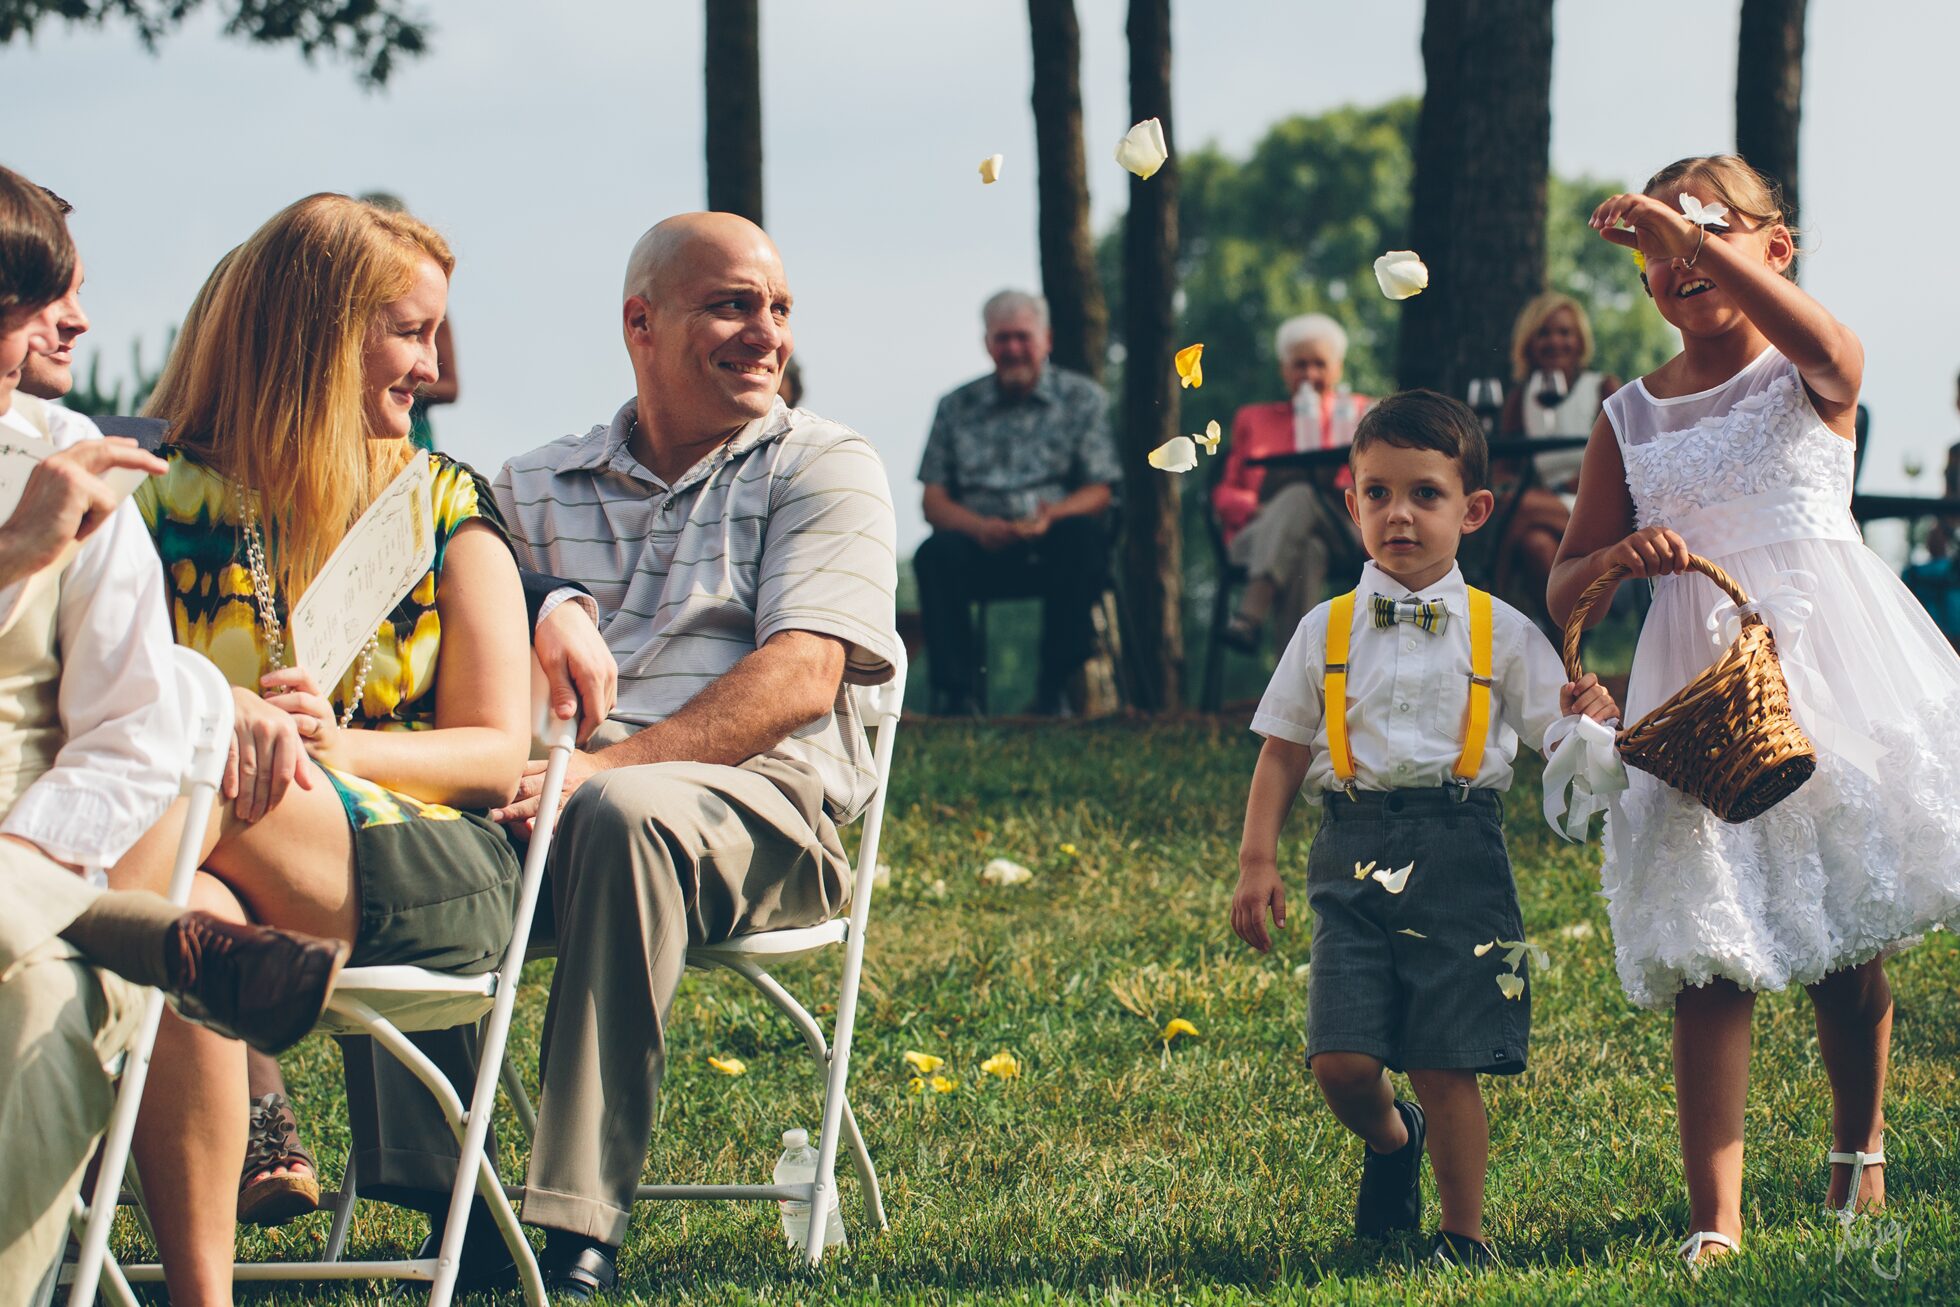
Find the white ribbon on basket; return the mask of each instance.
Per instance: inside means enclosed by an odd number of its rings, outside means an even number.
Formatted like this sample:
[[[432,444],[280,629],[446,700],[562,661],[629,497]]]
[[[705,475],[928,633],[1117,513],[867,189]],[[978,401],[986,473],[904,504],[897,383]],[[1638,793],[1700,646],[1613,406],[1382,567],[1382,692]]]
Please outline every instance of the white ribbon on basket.
[[[1885,751],[1875,741],[1831,714],[1826,707],[1834,697],[1826,680],[1808,661],[1797,657],[1805,628],[1816,607],[1810,595],[1817,582],[1816,574],[1799,568],[1777,573],[1777,584],[1748,603],[1717,608],[1707,619],[1707,629],[1717,649],[1725,649],[1739,637],[1745,617],[1759,615],[1772,631],[1795,713],[1816,747],[1841,758],[1879,784],[1878,763]]]
[[[1547,821],[1561,838],[1582,843],[1589,839],[1591,818],[1602,811],[1607,814],[1604,837],[1616,865],[1625,865],[1619,840],[1627,827],[1619,796],[1628,789],[1628,778],[1617,748],[1617,722],[1603,723],[1581,715],[1568,715],[1552,723],[1545,733],[1543,754],[1547,760],[1543,776],[1544,810]]]

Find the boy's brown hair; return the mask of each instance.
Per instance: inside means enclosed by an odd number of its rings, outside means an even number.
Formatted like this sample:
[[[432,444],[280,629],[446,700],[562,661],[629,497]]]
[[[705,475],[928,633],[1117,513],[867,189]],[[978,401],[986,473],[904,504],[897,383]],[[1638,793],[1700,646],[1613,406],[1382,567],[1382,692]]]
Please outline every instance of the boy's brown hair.
[[[1350,451],[1350,460],[1372,446],[1382,443],[1400,448],[1435,450],[1456,461],[1466,494],[1487,488],[1489,472],[1488,446],[1481,421],[1465,403],[1432,390],[1415,388],[1383,398],[1367,409],[1356,428]]]
[[[76,252],[63,215],[44,189],[0,166],[0,322],[16,322],[22,315],[35,313],[68,293],[75,267]]]

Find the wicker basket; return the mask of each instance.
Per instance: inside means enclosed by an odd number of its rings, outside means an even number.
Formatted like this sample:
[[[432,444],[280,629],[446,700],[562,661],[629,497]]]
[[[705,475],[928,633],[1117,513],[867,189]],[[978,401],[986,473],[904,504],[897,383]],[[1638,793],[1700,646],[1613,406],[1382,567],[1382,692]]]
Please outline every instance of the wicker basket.
[[[1758,614],[1745,615],[1739,635],[1715,662],[1679,692],[1617,737],[1622,760],[1689,794],[1726,822],[1739,823],[1757,817],[1798,789],[1816,770],[1815,748],[1791,715],[1787,684],[1776,653],[1773,634]],[[1606,589],[1628,572],[1616,566],[1595,580],[1581,596],[1566,625],[1562,655],[1569,678],[1581,676],[1579,645],[1586,615]],[[1698,556],[1690,556],[1690,568],[1708,577],[1739,605],[1749,599],[1721,568]]]

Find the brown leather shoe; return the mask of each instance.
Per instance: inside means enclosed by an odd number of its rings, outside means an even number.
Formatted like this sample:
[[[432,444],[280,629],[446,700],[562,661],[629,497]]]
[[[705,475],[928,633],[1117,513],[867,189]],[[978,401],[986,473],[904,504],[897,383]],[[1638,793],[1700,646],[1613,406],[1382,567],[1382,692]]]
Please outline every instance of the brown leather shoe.
[[[231,922],[194,910],[177,919],[166,942],[165,963],[169,983],[165,988],[178,1012],[187,1019],[274,1055],[291,1046],[310,1031],[323,1012],[335,978],[351,950],[347,943],[269,927]]]

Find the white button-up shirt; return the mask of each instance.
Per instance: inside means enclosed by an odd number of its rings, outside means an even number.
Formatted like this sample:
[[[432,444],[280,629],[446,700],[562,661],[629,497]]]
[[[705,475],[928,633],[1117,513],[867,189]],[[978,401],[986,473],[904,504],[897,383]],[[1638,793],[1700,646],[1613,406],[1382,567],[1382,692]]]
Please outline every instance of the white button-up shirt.
[[[61,577],[57,626],[62,672],[57,706],[64,740],[51,768],[31,783],[0,821],[0,831],[30,841],[59,861],[97,869],[114,865],[159,818],[176,795],[190,750],[178,711],[162,568],[136,505],[126,501],[78,548]],[[8,433],[51,439],[59,449],[101,436],[91,421],[66,409],[18,394],[0,424]],[[0,589],[0,613],[11,612],[25,582]],[[30,409],[46,423],[46,437],[29,415]]]
[[[1423,788],[1449,784],[1463,747],[1471,669],[1467,588],[1458,568],[1416,596],[1371,562],[1364,565],[1357,588],[1348,660],[1346,722],[1358,787],[1367,790]],[[1520,735],[1535,747],[1559,715],[1559,694],[1567,679],[1557,653],[1535,625],[1502,600],[1492,599],[1492,706],[1488,740],[1473,788],[1509,789]],[[1303,618],[1278,665],[1251,724],[1255,733],[1311,747],[1314,752],[1305,783],[1307,789],[1340,790],[1329,754],[1323,679],[1329,604],[1323,603]],[[1441,600],[1450,615],[1442,631],[1434,635],[1406,622],[1383,629],[1374,625],[1370,598],[1377,593],[1396,599]]]

